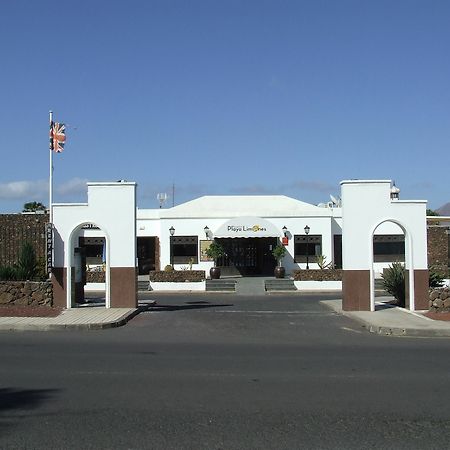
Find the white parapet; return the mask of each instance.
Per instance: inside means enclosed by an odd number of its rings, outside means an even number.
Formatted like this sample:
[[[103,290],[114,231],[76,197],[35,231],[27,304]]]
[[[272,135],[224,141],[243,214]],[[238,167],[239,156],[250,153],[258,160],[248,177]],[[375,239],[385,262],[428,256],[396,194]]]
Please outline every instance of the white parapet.
[[[338,291],[342,290],[342,281],[294,281],[295,288],[300,291]]]
[[[206,281],[201,281],[199,282],[150,282],[149,290],[158,291],[206,291]]]

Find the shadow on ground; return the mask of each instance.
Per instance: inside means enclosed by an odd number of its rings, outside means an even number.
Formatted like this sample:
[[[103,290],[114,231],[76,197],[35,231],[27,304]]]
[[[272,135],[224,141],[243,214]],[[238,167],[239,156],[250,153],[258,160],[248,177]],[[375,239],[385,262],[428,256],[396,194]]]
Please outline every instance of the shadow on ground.
[[[232,304],[212,303],[205,301],[191,301],[178,304],[166,304],[152,303],[144,306],[140,301],[140,307],[142,307],[142,311],[149,311],[153,312],[158,311],[169,311],[190,310],[203,309],[221,307],[226,307],[235,306]]]
[[[36,389],[30,390],[26,389],[4,388],[0,390],[0,413],[3,413],[8,410],[29,409],[38,407],[44,402],[48,400],[57,393],[60,391],[56,389]]]

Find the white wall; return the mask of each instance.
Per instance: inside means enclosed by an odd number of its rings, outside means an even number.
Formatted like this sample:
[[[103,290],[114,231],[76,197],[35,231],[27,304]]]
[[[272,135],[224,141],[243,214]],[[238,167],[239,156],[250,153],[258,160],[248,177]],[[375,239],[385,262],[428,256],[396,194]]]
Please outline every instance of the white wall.
[[[67,267],[69,263],[69,255],[63,245],[67,243],[72,232],[83,224],[93,223],[101,228],[95,234],[107,237],[109,247],[107,252],[110,267],[135,267],[135,260],[136,234],[135,230],[136,216],[136,208],[135,197],[136,183],[88,183],[88,204],[55,204],[53,208],[53,216],[57,239],[55,239],[55,267]],[[75,245],[78,237],[86,232],[80,229],[73,236]],[[93,234],[94,230],[88,230]]]
[[[175,236],[186,236],[191,235],[198,236],[199,240],[206,240],[204,229],[207,225],[211,232],[210,238],[214,239],[215,232],[231,218],[208,218],[185,218],[137,219],[137,236],[160,236],[160,260],[162,269],[170,263],[170,228],[175,227]],[[276,230],[279,230],[279,240],[283,237],[282,227],[286,226],[288,230],[289,242],[283,264],[289,274],[293,269],[306,268],[306,263],[300,264],[294,263],[294,234],[304,235],[304,228],[307,224],[310,228],[310,235],[322,234],[322,253],[327,257],[327,261],[331,262],[333,255],[333,239],[331,234],[334,229],[339,235],[341,231],[337,222],[333,220],[333,226],[331,217],[307,217],[303,218],[281,217],[265,217],[264,219],[272,223]],[[209,271],[214,262],[201,262],[199,258],[199,263],[193,265],[193,269]],[[174,267],[178,269],[188,264],[178,264]],[[310,263],[310,268],[317,268],[316,264]]]
[[[426,201],[410,201],[390,200],[391,181],[385,180],[356,181],[352,180],[341,182],[343,210],[343,265],[345,270],[370,270],[372,263],[372,237],[375,230],[380,234],[398,233],[398,226],[383,223],[387,221],[393,221],[402,225],[406,230],[408,235],[405,244],[405,249],[408,254],[409,242],[412,243],[411,256],[411,261],[415,269],[427,269]],[[406,261],[407,268],[410,263]]]

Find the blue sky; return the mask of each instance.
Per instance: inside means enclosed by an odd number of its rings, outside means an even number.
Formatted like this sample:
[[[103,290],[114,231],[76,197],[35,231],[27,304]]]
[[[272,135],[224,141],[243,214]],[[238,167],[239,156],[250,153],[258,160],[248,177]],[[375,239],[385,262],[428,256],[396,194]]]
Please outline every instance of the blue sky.
[[[157,207],[156,193],[170,193],[175,182],[175,204],[203,195],[258,194],[282,194],[313,203],[329,200],[329,194],[338,195],[340,179],[394,179],[404,199],[428,199],[430,208],[437,208],[450,201],[449,167],[450,163],[450,1],[420,0],[213,1],[44,1],[0,2],[0,144],[2,164],[0,183],[0,212],[19,212],[24,202],[35,200],[48,204],[48,110],[54,110],[54,120],[68,123],[67,142],[64,153],[54,156],[55,202],[86,201],[86,182],[124,179],[138,182],[138,207]]]

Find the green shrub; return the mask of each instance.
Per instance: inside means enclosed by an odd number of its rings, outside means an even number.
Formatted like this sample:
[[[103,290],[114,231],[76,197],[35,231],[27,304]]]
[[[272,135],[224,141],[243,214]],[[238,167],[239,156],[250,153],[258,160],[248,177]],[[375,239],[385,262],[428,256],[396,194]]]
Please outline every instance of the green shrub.
[[[206,250],[205,252],[208,258],[213,259],[215,263],[216,265],[217,263],[217,259],[224,255],[225,251],[221,244],[215,241],[214,240]]]
[[[20,253],[18,262],[15,268],[16,270],[17,279],[22,281],[35,279],[38,272],[38,265],[34,248],[29,242],[25,242],[22,247]]]
[[[403,264],[395,262],[389,268],[385,269],[382,275],[384,289],[396,299],[398,306],[405,307],[405,268]]]
[[[327,263],[326,259],[327,259],[325,255],[318,255],[316,258],[317,265],[318,265],[321,270],[330,269],[332,266],[331,262],[329,263]]]
[[[444,277],[442,274],[437,271],[436,271],[434,267],[430,267],[429,270],[429,287],[432,288],[438,288],[443,286],[444,282],[443,283]]]
[[[287,251],[285,246],[283,245],[278,245],[273,249],[272,254],[277,262],[278,265],[281,265],[281,261],[284,256],[285,256],[286,252]]]
[[[0,266],[0,281],[15,281],[16,279],[16,271],[14,267],[8,266]]]
[[[164,269],[165,272],[169,272],[174,270],[174,269],[172,265],[166,265]]]

